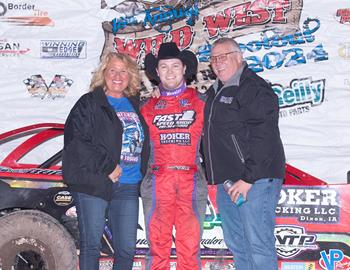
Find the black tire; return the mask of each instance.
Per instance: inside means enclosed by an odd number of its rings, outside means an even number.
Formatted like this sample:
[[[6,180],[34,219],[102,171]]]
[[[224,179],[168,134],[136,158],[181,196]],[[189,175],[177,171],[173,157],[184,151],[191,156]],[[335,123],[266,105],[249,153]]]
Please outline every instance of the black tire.
[[[72,237],[62,225],[55,219],[46,213],[34,210],[22,210],[10,213],[0,218],[0,269],[7,270],[11,269],[16,270],[27,270],[31,269],[40,270],[77,270],[77,251]]]

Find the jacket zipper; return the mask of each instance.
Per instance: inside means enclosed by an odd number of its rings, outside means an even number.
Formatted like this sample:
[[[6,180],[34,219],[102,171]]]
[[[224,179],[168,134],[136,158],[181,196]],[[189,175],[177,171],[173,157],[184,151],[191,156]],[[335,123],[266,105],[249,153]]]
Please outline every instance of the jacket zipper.
[[[237,140],[234,134],[231,134],[231,138],[233,142],[237,153],[242,163],[245,163],[245,160],[239,145]]]
[[[220,94],[222,91],[224,87],[222,87],[215,95],[211,104],[208,120],[208,147],[209,159],[211,175],[211,183],[214,184],[214,174],[212,162],[211,148],[210,137],[211,118],[212,116],[213,108],[215,100]]]

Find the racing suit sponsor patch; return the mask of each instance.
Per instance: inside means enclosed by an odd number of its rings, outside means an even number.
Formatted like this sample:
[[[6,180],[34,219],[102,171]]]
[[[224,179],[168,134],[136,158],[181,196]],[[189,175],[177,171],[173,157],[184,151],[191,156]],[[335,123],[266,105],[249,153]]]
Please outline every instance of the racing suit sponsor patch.
[[[169,114],[159,114],[154,116],[152,123],[154,125],[159,129],[163,129],[184,128],[188,128],[195,120],[195,111],[191,110],[186,110],[181,113]]]
[[[159,100],[156,104],[154,108],[157,109],[165,109],[167,107],[167,103],[166,101],[161,99],[162,100]]]
[[[163,144],[169,144],[186,145],[191,145],[191,137],[190,133],[184,132],[186,133],[181,133],[163,133],[159,134],[160,136],[160,143]]]

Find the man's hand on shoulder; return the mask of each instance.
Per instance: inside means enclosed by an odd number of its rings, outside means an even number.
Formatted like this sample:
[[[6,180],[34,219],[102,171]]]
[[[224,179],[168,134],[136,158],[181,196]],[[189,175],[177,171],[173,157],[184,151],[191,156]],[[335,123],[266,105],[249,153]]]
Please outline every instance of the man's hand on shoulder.
[[[151,93],[151,97],[154,98],[159,98],[160,96],[160,91],[158,87],[156,87]]]

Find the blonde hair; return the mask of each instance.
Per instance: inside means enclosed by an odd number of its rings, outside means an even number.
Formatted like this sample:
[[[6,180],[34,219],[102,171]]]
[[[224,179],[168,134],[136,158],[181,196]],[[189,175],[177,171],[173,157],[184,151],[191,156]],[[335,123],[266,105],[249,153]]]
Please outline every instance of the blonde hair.
[[[128,73],[129,79],[128,85],[124,92],[124,96],[132,96],[137,95],[141,87],[141,81],[138,66],[137,64],[129,55],[120,53],[113,52],[109,52],[102,56],[100,64],[93,74],[90,84],[90,91],[92,91],[98,87],[103,87],[105,90],[106,84],[104,76],[107,67],[110,61],[115,58],[121,60],[125,65]]]

